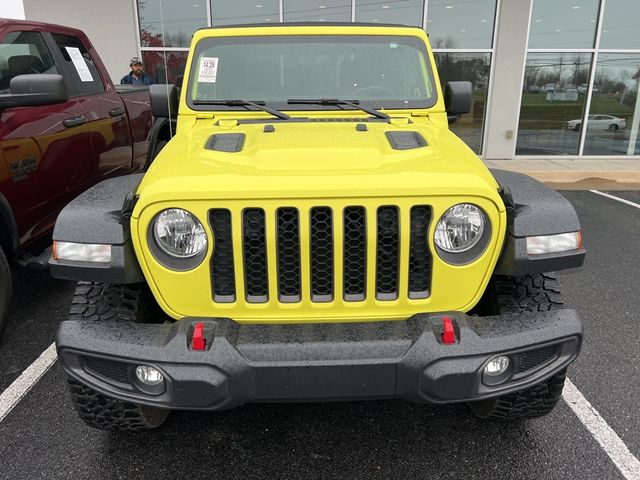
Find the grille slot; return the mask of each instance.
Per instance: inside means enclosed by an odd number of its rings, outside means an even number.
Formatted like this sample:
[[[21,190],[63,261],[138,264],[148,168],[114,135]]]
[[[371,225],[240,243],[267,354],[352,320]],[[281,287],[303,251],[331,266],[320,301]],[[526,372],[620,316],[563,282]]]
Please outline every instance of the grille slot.
[[[243,230],[242,234],[244,259],[244,278],[246,297],[247,302],[252,303],[264,303],[268,301],[268,286],[267,255],[265,225],[265,213],[263,209],[255,208],[251,208],[243,210]]]
[[[376,298],[379,300],[394,300],[398,298],[398,280],[400,251],[399,226],[398,209],[393,206],[384,206],[377,209],[376,270]]]
[[[364,207],[348,207],[344,209],[344,258],[343,263],[344,299],[347,301],[360,301],[365,300],[366,296],[367,260],[366,255],[367,249],[366,226],[366,212]]]
[[[293,303],[301,301],[300,262],[300,248],[299,217],[298,210],[294,208],[280,208],[277,212],[276,220],[277,242],[278,276],[278,286],[279,300],[284,303]]]
[[[546,347],[519,353],[514,355],[514,373],[521,373],[532,369],[548,361],[556,355],[556,345],[552,345]]]
[[[214,251],[210,262],[211,270],[213,294],[214,301],[221,303],[230,303],[236,301],[235,271],[234,266],[231,215],[230,211],[225,209],[218,209],[210,211],[210,222],[214,237]]]
[[[432,258],[429,250],[428,237],[429,226],[431,218],[431,209],[427,206],[416,206],[411,208],[410,217],[410,241],[409,264],[409,279],[408,283],[409,287],[408,298],[417,299],[429,298],[431,276]]]
[[[129,383],[129,377],[128,373],[129,365],[125,363],[114,361],[96,357],[84,357],[86,368],[92,372],[117,382],[124,383]]]
[[[310,255],[311,277],[311,299],[315,302],[332,302],[334,295],[333,230],[333,217],[331,208],[327,207],[315,207],[311,209],[310,218]]]

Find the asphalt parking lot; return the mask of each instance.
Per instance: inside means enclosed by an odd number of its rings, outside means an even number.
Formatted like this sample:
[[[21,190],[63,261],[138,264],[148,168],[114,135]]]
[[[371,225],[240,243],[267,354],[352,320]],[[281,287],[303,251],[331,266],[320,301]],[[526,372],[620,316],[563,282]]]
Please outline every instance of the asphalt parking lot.
[[[249,405],[235,410],[215,413],[173,412],[162,429],[141,434],[117,434],[89,429],[77,418],[68,398],[61,369],[55,364],[0,423],[0,479],[45,478],[206,478],[241,479],[361,478],[436,479],[489,478],[610,479],[625,478],[606,451],[564,400],[550,415],[540,420],[507,424],[475,420],[463,406],[435,407],[391,401],[350,403]],[[588,256],[584,268],[559,275],[567,304],[578,309],[585,323],[585,339],[582,354],[568,372],[570,379],[637,459],[640,455],[640,328],[640,252],[638,240],[640,209],[588,191],[563,192],[576,208],[581,219]],[[53,341],[58,322],[66,317],[74,284],[50,279],[47,273],[15,272],[16,297],[7,331],[0,343],[0,392],[6,390]],[[640,191],[610,193],[640,205]],[[640,471],[631,472],[626,478],[640,478]]]

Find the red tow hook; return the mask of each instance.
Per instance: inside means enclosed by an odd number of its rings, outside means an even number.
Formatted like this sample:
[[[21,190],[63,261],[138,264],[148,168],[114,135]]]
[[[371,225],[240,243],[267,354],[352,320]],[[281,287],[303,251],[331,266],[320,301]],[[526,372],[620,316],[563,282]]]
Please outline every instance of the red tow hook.
[[[455,337],[455,333],[452,318],[448,317],[444,317],[442,320],[443,324],[443,332],[441,338],[443,344],[455,344],[456,340]]]
[[[204,337],[203,324],[202,322],[199,322],[194,325],[194,329],[192,339],[192,344],[191,346],[192,350],[200,351],[205,350],[206,340]]]

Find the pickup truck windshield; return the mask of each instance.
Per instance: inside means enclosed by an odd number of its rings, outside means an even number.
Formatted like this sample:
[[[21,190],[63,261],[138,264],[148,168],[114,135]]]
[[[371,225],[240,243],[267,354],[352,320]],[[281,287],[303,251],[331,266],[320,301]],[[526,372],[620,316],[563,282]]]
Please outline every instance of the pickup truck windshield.
[[[436,90],[425,45],[419,38],[410,36],[354,35],[320,35],[286,36],[215,37],[203,39],[197,45],[191,67],[187,94],[188,104],[193,110],[228,110],[243,109],[241,105],[227,103],[213,107],[212,102],[239,98],[255,102],[264,102],[277,109],[296,110],[330,110],[355,108],[342,102],[288,103],[289,99],[348,99],[358,101],[359,105],[375,108],[397,109],[406,108],[429,108],[436,103]]]

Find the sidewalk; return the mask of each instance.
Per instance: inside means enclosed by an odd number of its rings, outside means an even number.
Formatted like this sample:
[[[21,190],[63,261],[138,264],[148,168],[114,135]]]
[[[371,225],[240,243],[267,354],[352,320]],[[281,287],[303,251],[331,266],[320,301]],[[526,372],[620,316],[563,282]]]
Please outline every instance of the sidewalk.
[[[483,160],[489,168],[496,168],[524,173],[541,181],[555,189],[562,190],[602,189],[607,190],[633,190],[640,189],[640,159],[636,158],[624,159],[617,158],[613,159],[526,159],[500,160]]]

